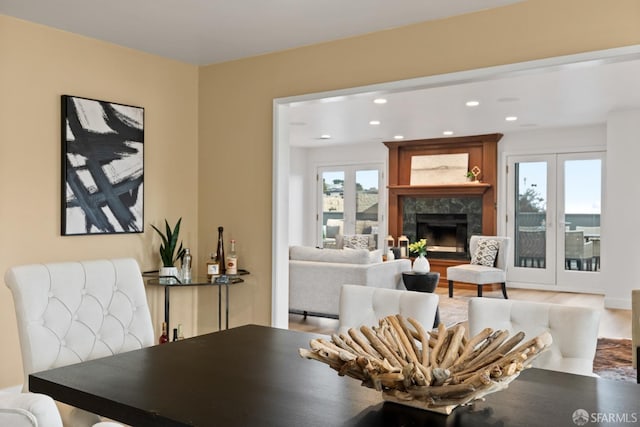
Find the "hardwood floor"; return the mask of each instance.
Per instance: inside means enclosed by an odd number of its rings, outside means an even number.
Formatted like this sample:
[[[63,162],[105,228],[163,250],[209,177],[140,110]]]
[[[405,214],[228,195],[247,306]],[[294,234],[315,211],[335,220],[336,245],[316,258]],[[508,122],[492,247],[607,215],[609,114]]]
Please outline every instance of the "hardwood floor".
[[[603,309],[600,325],[599,337],[618,338],[631,338],[631,310],[613,309],[604,309],[604,296],[600,295],[518,289],[508,289],[509,299],[523,300],[592,307]],[[436,292],[440,297],[439,307],[442,321],[448,325],[447,316],[451,313],[458,318],[463,315],[469,298],[476,296],[476,291],[469,289],[456,289],[453,298],[448,298],[447,288],[437,287]],[[338,328],[338,320],[313,317],[309,317],[305,320],[302,315],[289,315],[289,329],[314,333],[327,334],[333,333]],[[485,290],[484,297],[489,298],[503,298],[499,290],[491,291]]]

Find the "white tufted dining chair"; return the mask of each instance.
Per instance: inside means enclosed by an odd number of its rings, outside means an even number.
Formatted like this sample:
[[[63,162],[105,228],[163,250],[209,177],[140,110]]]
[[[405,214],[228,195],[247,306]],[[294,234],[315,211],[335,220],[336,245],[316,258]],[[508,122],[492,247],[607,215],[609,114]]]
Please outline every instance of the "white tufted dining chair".
[[[26,389],[28,374],[149,346],[154,343],[154,334],[143,281],[138,264],[134,259],[119,259],[25,265],[10,268],[5,275],[5,281],[13,295],[18,325]],[[90,426],[101,421],[98,416],[76,408],[69,409],[66,405],[60,404],[64,426]]]
[[[532,366],[539,368],[590,376],[594,376],[593,365],[596,349],[601,311],[592,308],[546,303],[484,298],[475,298],[469,300],[468,309],[469,335],[474,336],[487,327],[497,330],[508,330],[511,335],[523,330],[526,339],[532,338],[543,332],[549,332],[554,340],[549,349],[533,361]]]
[[[55,403],[50,397],[43,394],[33,393],[4,393],[0,392],[0,426],[15,427],[62,427],[62,421]]]
[[[357,328],[363,325],[370,326],[377,325],[380,318],[391,315],[400,314],[406,318],[412,317],[419,322],[428,330],[432,327],[438,306],[439,298],[437,294],[355,285],[346,284],[341,286],[339,317],[339,333],[345,333],[351,328]]]

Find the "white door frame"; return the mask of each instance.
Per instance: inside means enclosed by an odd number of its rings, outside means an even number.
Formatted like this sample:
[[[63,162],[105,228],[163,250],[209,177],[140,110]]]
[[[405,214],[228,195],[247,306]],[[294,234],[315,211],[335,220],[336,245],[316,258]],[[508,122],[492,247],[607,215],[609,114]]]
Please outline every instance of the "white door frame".
[[[509,169],[506,175],[506,192],[505,196],[508,221],[506,225],[506,233],[515,244],[515,231],[512,227],[515,216],[514,201],[515,193],[514,172],[513,167],[516,162],[524,162],[543,161],[547,162],[547,193],[546,198],[547,204],[546,217],[547,235],[545,268],[523,268],[515,265],[515,257],[511,258],[507,278],[510,286],[534,289],[595,293],[604,293],[601,271],[587,271],[565,270],[564,257],[565,252],[564,193],[564,161],[568,160],[595,159],[602,159],[602,169],[601,189],[604,188],[605,172],[605,151],[585,149],[569,152],[537,154],[528,155],[520,153],[516,154],[505,154],[506,163]],[[601,197],[601,223],[605,215],[604,198]]]

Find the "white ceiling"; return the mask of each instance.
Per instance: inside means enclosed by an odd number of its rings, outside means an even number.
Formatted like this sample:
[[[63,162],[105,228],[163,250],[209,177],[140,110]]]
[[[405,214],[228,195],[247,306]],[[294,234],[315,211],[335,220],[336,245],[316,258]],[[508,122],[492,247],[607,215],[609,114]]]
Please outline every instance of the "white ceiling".
[[[411,24],[488,9],[518,2],[523,0],[239,0],[104,0],[98,1],[76,0],[0,0],[0,13],[162,56],[200,65],[210,64],[344,38]]]
[[[112,0],[99,2],[82,0],[0,0],[0,13],[185,62],[197,64],[209,64],[277,51],[510,4],[522,0],[312,0]],[[397,134],[409,139],[441,137],[444,130],[452,130],[455,136],[603,123],[609,111],[640,107],[640,60],[637,56],[630,62],[593,61],[579,66],[554,68],[506,76],[497,75],[441,85],[436,84],[420,90],[397,90],[392,85],[373,91],[292,104],[289,113],[291,145],[303,147],[390,140]],[[380,95],[389,101],[383,105],[376,105],[371,101]],[[472,98],[481,104],[474,108],[465,107],[464,103]],[[517,122],[505,122],[506,115],[518,116]],[[331,134],[331,140],[319,140],[322,134]],[[369,120],[380,120],[380,126],[369,125]]]
[[[405,91],[391,91],[379,90],[346,96],[327,97],[322,99],[291,103],[288,113],[290,141],[291,146],[306,147],[388,141],[401,134],[405,140],[444,137],[443,131],[452,131],[454,136],[494,133],[510,133],[519,131],[599,124],[605,123],[608,112],[640,108],[640,60],[637,54],[606,60],[591,60],[572,65],[556,66],[510,75],[492,74],[469,81],[465,79],[459,83],[454,76],[449,83]],[[464,104],[471,100],[479,101],[479,105],[471,108]],[[388,100],[386,104],[374,104],[376,97]],[[505,121],[508,116],[517,116],[517,121]],[[325,141],[320,137],[326,133],[332,138]],[[370,120],[380,121],[379,125],[369,125]]]

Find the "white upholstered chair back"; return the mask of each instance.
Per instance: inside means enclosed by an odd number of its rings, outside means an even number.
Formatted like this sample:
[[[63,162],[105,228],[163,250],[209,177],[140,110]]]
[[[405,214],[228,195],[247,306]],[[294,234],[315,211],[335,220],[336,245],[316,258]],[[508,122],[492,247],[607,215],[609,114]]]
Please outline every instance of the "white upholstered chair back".
[[[533,367],[584,375],[593,375],[593,361],[595,356],[601,311],[593,308],[534,302],[483,298],[472,298],[469,302],[468,310],[469,318],[469,333],[472,337],[488,326],[496,330],[506,329],[512,334],[522,330],[525,334],[525,339],[530,339],[547,330],[551,335],[554,343],[532,363]]]
[[[62,421],[55,403],[50,397],[43,394],[31,393],[6,393],[0,392],[0,426],[13,427],[62,427]]]
[[[344,333],[350,328],[358,328],[363,325],[369,326],[378,325],[378,319],[391,315],[400,314],[406,318],[411,317],[420,322],[426,330],[430,330],[434,322],[439,299],[437,294],[418,292],[346,284],[341,286],[339,317],[339,332]]]
[[[119,259],[25,265],[10,268],[5,275],[5,282],[12,292],[15,305],[25,378],[24,388],[28,388],[28,374],[145,347],[154,344],[154,334],[143,281],[138,264],[134,259]],[[85,411],[72,411],[71,417],[75,420],[87,418]],[[80,425],[78,421],[69,424],[64,410],[65,425]],[[96,421],[90,420],[88,426]]]

